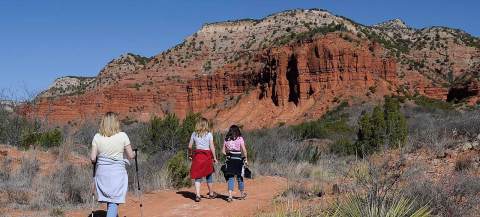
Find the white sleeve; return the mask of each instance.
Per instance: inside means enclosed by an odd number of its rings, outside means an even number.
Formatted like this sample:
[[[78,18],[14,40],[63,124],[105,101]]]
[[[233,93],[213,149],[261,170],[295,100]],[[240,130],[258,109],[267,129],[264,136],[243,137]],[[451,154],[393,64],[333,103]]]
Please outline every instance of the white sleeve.
[[[209,142],[213,142],[213,135],[209,132],[207,136],[208,136],[208,140]]]
[[[127,146],[131,144],[130,140],[127,134],[126,133],[122,133],[124,134],[124,146]]]
[[[192,144],[193,146],[194,142],[194,134],[196,133],[192,133],[191,136],[190,140],[190,144]]]
[[[96,143],[97,134],[96,134],[93,139],[92,142],[92,148],[95,147],[97,147],[97,141]]]

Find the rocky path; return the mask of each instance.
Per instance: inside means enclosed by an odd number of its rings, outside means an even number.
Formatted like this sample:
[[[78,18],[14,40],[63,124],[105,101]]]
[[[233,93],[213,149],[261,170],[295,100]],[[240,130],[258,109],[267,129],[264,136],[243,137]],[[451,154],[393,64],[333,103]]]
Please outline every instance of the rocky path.
[[[226,203],[226,183],[219,183],[214,186],[216,191],[220,197],[211,200],[203,198],[200,203],[194,202],[193,188],[176,191],[161,191],[149,193],[143,195],[144,217],[179,217],[186,216],[190,217],[201,216],[217,217],[238,216],[254,216],[259,210],[267,208],[271,205],[272,199],[283,190],[286,188],[286,180],[278,177],[260,177],[253,180],[247,180],[246,185],[248,196],[246,200],[235,200],[231,203]],[[133,195],[129,195],[127,204],[120,206],[119,216],[134,217],[140,217],[140,211],[138,198]],[[65,216],[80,217],[85,217],[90,216],[91,210],[79,210],[68,214]],[[97,217],[105,216],[104,206],[99,206],[97,212]],[[206,186],[202,186],[202,194],[207,195]]]

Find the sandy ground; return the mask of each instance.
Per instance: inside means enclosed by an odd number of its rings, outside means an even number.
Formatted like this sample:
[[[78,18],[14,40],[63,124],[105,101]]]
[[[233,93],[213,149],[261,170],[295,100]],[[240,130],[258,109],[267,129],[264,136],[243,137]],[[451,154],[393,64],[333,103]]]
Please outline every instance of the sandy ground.
[[[218,217],[239,216],[253,216],[261,210],[267,208],[272,205],[272,199],[286,188],[287,183],[285,179],[277,177],[260,177],[253,180],[246,180],[246,191],[248,194],[247,200],[235,200],[231,203],[226,203],[226,183],[217,183],[214,187],[219,197],[215,199],[209,199],[203,198],[201,202],[197,203],[193,200],[194,196],[194,188],[182,189],[178,191],[161,191],[149,193],[143,195],[143,217],[178,217],[187,216],[191,217],[200,216]],[[126,205],[120,205],[119,217],[140,217],[141,215],[138,197],[134,194],[128,196]],[[65,214],[66,216],[77,217],[86,217],[91,215],[91,210],[80,210]],[[104,205],[97,207],[96,217],[105,216]],[[202,187],[202,194],[206,195],[207,191],[205,183]]]

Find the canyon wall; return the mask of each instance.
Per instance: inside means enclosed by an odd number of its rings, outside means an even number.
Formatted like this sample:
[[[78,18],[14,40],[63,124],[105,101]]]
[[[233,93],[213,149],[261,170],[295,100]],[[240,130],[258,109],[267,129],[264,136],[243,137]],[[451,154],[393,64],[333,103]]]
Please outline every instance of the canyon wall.
[[[94,120],[107,111],[118,112],[123,120],[136,120],[145,121],[154,115],[162,116],[167,113],[174,113],[183,118],[189,112],[210,113],[214,110],[220,119],[223,110],[230,110],[237,102],[231,102],[240,97],[254,94],[254,100],[263,102],[272,107],[284,108],[284,113],[293,114],[287,121],[301,119],[305,114],[295,112],[296,108],[311,114],[308,118],[317,117],[323,114],[332,102],[346,96],[364,97],[367,92],[380,81],[393,87],[397,81],[395,59],[383,56],[384,50],[377,44],[362,40],[347,41],[337,34],[330,34],[324,37],[275,48],[266,49],[255,54],[248,67],[242,67],[237,64],[227,64],[212,74],[197,75],[191,78],[178,76],[174,80],[155,71],[146,69],[137,71],[110,86],[88,90],[84,94],[46,98],[39,98],[36,103],[24,108],[23,112],[30,117],[40,117],[53,123],[66,124],[76,124],[88,120]],[[262,113],[256,114],[246,111],[246,115],[253,115],[262,118]],[[244,123],[251,128],[255,128],[256,123]],[[304,104],[310,100],[309,104],[307,109]],[[273,120],[269,125],[274,125],[277,121]],[[214,115],[209,117],[213,119],[218,118]]]

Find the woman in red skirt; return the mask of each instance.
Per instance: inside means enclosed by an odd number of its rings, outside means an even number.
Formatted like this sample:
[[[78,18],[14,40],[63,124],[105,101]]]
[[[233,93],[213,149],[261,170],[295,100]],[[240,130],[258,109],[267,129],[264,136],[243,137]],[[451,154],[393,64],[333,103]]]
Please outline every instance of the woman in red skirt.
[[[211,132],[209,132],[209,126],[208,122],[205,118],[201,118],[199,122],[195,125],[195,130],[192,134],[188,147],[190,159],[192,160],[192,163],[190,172],[191,176],[195,183],[196,196],[195,201],[200,203],[201,197],[200,192],[201,182],[204,177],[206,178],[207,184],[209,191],[207,198],[211,199],[215,197],[213,190],[213,179],[212,175],[214,171],[214,167],[213,164],[217,162],[215,151],[215,147],[213,141],[213,136]],[[195,144],[195,150],[193,147]]]

